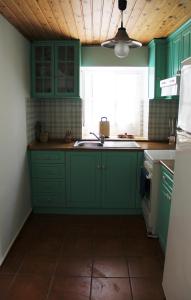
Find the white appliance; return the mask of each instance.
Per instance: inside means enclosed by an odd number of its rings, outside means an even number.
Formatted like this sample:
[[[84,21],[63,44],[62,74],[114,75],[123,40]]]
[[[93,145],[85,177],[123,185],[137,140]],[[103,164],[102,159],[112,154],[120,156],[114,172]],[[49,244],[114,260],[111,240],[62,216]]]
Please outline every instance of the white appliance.
[[[177,72],[177,75],[173,77],[161,80],[160,82],[161,92],[161,96],[172,96],[179,95],[180,83],[180,72]]]
[[[147,185],[147,189],[142,198],[142,206],[143,214],[145,221],[147,229],[147,235],[150,237],[157,237],[157,225],[158,205],[159,197],[160,175],[160,163],[159,163],[161,159],[174,159],[175,157],[175,150],[145,150],[144,153],[144,167],[146,171],[145,174],[146,178],[144,179],[150,182]]]
[[[164,270],[163,279],[163,286],[165,294],[167,300],[191,300],[191,133],[191,72],[191,58],[182,63],[180,91],[178,123],[179,131],[177,131],[177,147],[175,161],[174,186],[172,197],[167,245]]]

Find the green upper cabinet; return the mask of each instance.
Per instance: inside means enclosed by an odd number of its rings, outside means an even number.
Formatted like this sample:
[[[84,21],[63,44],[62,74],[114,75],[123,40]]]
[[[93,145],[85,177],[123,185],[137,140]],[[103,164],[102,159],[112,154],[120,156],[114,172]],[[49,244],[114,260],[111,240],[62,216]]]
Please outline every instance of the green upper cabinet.
[[[102,152],[102,165],[103,187],[103,199],[102,206],[105,208],[135,208],[136,202],[136,190],[137,186],[136,184],[137,164],[138,154],[136,151],[127,153],[122,151],[118,152],[110,151],[112,152]]]
[[[167,76],[165,77],[170,77],[176,75],[179,70],[180,72],[181,66],[181,61],[191,56],[191,22],[190,20],[184,24],[176,31],[170,35],[167,39]]]
[[[176,75],[179,70],[180,72],[181,66],[181,51],[182,53],[181,45],[182,47],[181,42],[181,34],[179,34],[176,36],[177,37],[173,39],[172,44],[172,62],[173,60],[172,69],[172,75]]]
[[[149,99],[158,99],[163,98],[165,97],[161,97],[160,80],[164,79],[166,76],[166,57],[167,59],[166,52],[166,40],[164,39],[155,39],[150,42],[148,46],[149,48]]]
[[[191,24],[189,27],[182,32],[182,51],[181,60],[183,60],[191,56]]]
[[[32,97],[39,98],[52,98],[79,97],[79,79],[80,57],[80,45],[79,41],[75,40],[76,41],[65,40],[67,41],[38,41],[32,43],[32,49],[31,68],[32,72],[31,76],[32,82]]]

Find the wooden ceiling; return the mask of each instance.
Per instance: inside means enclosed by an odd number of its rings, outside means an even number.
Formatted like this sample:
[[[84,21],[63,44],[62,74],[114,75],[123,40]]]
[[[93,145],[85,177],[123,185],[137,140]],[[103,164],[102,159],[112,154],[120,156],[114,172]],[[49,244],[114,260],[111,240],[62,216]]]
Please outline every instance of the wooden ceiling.
[[[90,45],[99,44],[103,41],[112,37],[116,34],[117,30],[120,25],[120,12],[118,9],[118,0],[0,0],[0,13],[22,33],[26,37],[31,40],[56,39],[70,38],[80,39],[81,43]],[[127,0],[127,8],[124,13],[124,24],[130,37],[138,40],[143,43],[147,43],[154,38],[166,37],[186,21],[191,18],[191,0]]]

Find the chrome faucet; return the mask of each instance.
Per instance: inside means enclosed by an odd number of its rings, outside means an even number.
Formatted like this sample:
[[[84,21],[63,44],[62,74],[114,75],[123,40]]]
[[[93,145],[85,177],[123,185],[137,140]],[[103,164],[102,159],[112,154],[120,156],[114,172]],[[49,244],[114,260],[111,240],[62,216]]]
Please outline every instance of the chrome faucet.
[[[99,138],[94,132],[90,132],[90,134],[94,135],[98,141],[100,141],[103,146],[105,140],[105,136],[103,135],[102,134]]]

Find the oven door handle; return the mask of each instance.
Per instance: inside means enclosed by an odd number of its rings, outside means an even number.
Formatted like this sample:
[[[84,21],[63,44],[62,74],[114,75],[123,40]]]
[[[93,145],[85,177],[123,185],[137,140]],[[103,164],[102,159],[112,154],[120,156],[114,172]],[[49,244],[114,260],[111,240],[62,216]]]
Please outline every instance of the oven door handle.
[[[151,179],[152,177],[152,175],[150,173],[147,175],[146,176],[147,179]]]

